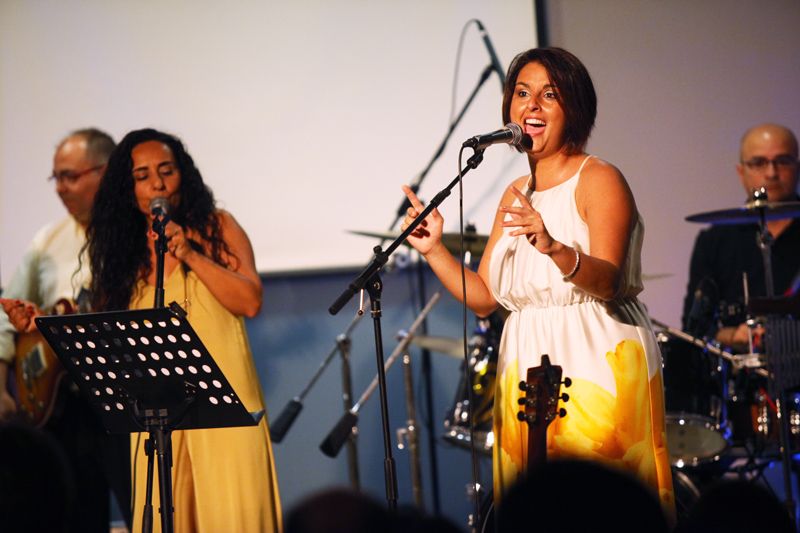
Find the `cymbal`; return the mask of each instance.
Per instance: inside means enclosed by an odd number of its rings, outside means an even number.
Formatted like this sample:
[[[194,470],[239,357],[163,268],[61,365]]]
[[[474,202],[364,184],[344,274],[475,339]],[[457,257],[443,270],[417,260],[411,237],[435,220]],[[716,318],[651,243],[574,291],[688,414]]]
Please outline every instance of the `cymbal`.
[[[464,251],[476,255],[482,254],[488,241],[488,236],[479,234],[472,232],[464,232]],[[447,250],[454,254],[460,253],[460,233],[443,233],[442,238],[442,242]],[[349,233],[388,240],[395,240],[400,234],[400,232],[373,232],[350,230]],[[404,244],[409,245],[405,241]]]
[[[411,343],[426,349],[454,357],[462,360],[464,356],[463,340],[454,338],[422,335],[416,335],[411,339]]]
[[[762,212],[766,221],[800,217],[800,202],[796,201],[788,202],[772,202],[759,200],[749,202],[741,207],[694,214],[686,217],[685,221],[716,224],[728,224],[732,225],[739,224],[760,223]]]
[[[671,273],[655,273],[651,274],[641,274],[642,281],[652,281],[671,277],[674,275]]]

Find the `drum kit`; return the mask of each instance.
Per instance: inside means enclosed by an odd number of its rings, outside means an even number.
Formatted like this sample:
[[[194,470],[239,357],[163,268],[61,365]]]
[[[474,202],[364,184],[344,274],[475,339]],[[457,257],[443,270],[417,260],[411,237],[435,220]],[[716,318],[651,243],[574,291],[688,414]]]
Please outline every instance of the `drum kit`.
[[[733,354],[723,350],[719,344],[694,336],[653,319],[662,356],[667,435],[677,492],[685,484],[696,499],[699,493],[690,480],[691,473],[711,466],[716,475],[723,475],[739,458],[759,471],[779,459],[784,448],[800,450],[800,395],[779,396],[774,386],[775,377],[772,362],[763,354]],[[494,442],[492,430],[492,412],[499,340],[504,317],[495,315],[486,319],[478,318],[468,345],[467,371],[459,382],[453,402],[443,422],[445,440],[459,447],[470,448],[469,397],[475,402],[473,432],[476,450],[490,455]],[[767,296],[772,297],[770,249],[771,242],[766,227],[766,221],[800,217],[800,202],[769,202],[763,190],[743,207],[702,213],[686,217],[686,221],[715,224],[759,224],[761,229],[760,242],[766,275]],[[464,360],[463,339],[418,335],[411,341],[420,347]],[[464,250],[476,257],[481,255],[488,239],[473,230],[464,238]],[[443,241],[450,251],[457,254],[461,248],[460,234],[444,234]],[[786,399],[786,436],[782,436],[780,398]],[[394,233],[352,232],[362,235],[387,239],[397,237]],[[755,328],[769,325],[761,319],[749,319],[748,324]]]

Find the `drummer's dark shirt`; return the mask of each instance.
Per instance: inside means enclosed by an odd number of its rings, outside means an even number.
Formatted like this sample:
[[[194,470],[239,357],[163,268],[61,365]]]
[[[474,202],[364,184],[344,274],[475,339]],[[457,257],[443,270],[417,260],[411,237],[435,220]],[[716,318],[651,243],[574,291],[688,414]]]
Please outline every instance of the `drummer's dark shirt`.
[[[692,254],[687,292],[684,302],[682,321],[684,330],[696,335],[714,335],[718,321],[705,319],[713,312],[720,323],[725,326],[737,325],[745,321],[743,277],[742,273],[747,272],[748,290],[751,297],[766,296],[762,254],[757,243],[758,225],[716,225],[703,230],[697,236]],[[783,295],[800,272],[800,219],[795,219],[773,243],[771,254],[775,296]],[[699,287],[702,294],[696,294]]]

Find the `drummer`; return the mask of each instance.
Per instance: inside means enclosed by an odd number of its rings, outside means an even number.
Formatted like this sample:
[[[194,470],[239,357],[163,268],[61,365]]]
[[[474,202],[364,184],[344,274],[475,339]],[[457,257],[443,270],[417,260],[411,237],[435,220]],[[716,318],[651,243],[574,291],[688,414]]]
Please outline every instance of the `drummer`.
[[[757,241],[758,226],[754,224],[737,225],[715,225],[701,231],[696,239],[691,259],[689,280],[683,310],[683,330],[698,336],[713,336],[718,342],[740,353],[749,351],[748,326],[745,321],[743,273],[747,274],[749,296],[766,296],[763,260]],[[775,124],[763,124],[751,128],[743,135],[740,148],[740,160],[736,168],[748,198],[757,188],[766,187],[768,202],[798,202],[798,142],[793,132],[786,127]],[[793,282],[800,272],[800,218],[786,218],[767,222],[767,229],[774,240],[771,249],[771,254],[775,296],[791,291]],[[714,315],[719,311],[719,321],[714,320]]]

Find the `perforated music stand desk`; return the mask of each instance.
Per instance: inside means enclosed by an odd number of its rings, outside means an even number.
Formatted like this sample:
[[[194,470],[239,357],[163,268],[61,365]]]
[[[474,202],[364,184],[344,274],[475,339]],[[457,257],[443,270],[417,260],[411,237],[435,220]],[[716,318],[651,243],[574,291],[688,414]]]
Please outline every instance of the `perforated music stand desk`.
[[[149,432],[149,442],[158,457],[162,532],[168,533],[173,530],[170,433],[174,430],[251,426],[257,425],[263,413],[249,413],[189,323],[182,308],[174,302],[167,308],[40,317],[34,319],[37,326],[87,400],[110,433]],[[151,500],[153,454],[148,453],[147,507]],[[149,521],[145,513],[144,526]]]

